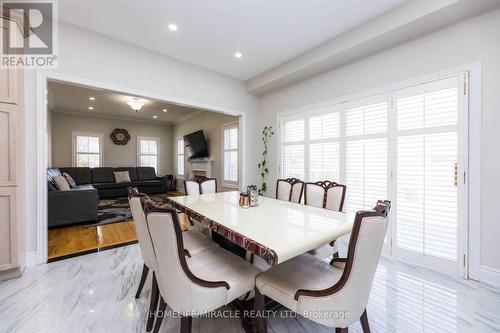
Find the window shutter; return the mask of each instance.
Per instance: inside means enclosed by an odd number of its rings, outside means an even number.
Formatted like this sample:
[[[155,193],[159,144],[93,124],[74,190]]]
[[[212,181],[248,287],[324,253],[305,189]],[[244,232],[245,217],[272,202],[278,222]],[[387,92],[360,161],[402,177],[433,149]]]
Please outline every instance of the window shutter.
[[[293,142],[304,141],[305,137],[305,130],[304,119],[297,119],[293,120],[287,121],[283,123],[283,137],[282,141],[285,143]]]
[[[458,177],[457,173],[458,161],[458,98],[457,79],[456,77],[402,90],[396,93],[398,122],[397,153],[397,247],[422,254],[455,261],[457,258],[458,210]]]
[[[346,144],[346,183],[347,187],[346,198],[346,213],[354,213],[360,210],[373,208],[379,199],[387,198],[387,138],[382,138],[378,139],[348,141]]]
[[[295,119],[291,120],[288,120],[282,123],[282,144],[283,142],[281,160],[282,170],[282,176],[285,178],[295,178],[304,179],[305,175],[305,154],[304,150],[305,130],[305,119]]]
[[[309,118],[309,140],[313,140],[334,138],[338,138],[340,135],[340,117],[339,112],[333,112]]]
[[[237,182],[238,180],[238,125],[230,125],[224,128],[223,132],[224,140],[224,181]]]
[[[388,143],[387,135],[388,127],[388,107],[386,94],[357,100],[346,104],[346,162],[345,166],[347,191],[346,196],[345,209],[347,213],[354,213],[360,210],[373,208],[378,200],[387,198]]]
[[[326,180],[339,181],[339,171],[340,167],[339,154],[340,149],[339,142],[329,142],[325,143],[315,143],[309,145],[309,176],[308,180],[313,182],[315,181]]]
[[[304,179],[304,145],[292,145],[288,146],[282,146],[282,174],[284,178],[295,178]]]

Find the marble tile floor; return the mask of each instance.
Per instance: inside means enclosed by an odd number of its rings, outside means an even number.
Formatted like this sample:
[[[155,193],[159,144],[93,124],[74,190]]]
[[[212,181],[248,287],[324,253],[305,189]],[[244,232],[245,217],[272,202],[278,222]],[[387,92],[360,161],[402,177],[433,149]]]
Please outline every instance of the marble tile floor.
[[[0,332],[44,333],[115,332],[145,332],[145,320],[149,298],[149,280],[141,298],[136,301],[134,297],[142,266],[138,245],[132,245],[43,265],[28,269],[21,278],[0,283]],[[500,291],[471,282],[458,280],[448,276],[386,259],[381,259],[369,302],[368,311],[372,332],[500,332]],[[269,321],[269,332],[333,332],[333,328],[327,328],[303,318],[274,318]],[[238,319],[222,319],[204,318],[193,320],[193,332],[244,332]],[[162,332],[179,332],[180,319],[167,318],[162,327]],[[350,328],[350,332],[361,332],[361,326],[357,323]]]

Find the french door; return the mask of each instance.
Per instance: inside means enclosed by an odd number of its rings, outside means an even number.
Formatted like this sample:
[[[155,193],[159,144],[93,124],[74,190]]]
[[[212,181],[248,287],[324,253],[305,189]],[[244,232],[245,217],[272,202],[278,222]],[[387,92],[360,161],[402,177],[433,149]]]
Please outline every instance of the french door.
[[[359,210],[372,208],[378,199],[389,199],[393,203],[390,224],[383,253],[423,265],[458,274],[466,274],[466,229],[467,203],[466,192],[468,110],[467,73],[460,74],[374,96],[345,102],[280,118],[279,155],[279,173],[281,177],[296,177],[307,181],[330,180],[347,184],[347,191],[344,210],[351,214]]]
[[[395,208],[392,216],[394,220],[390,235],[391,255],[442,270],[466,275],[465,220],[467,205],[466,194],[467,146],[467,77],[466,73],[393,92],[391,99],[393,118],[393,144],[391,148],[393,156],[392,179],[393,195],[395,195]]]

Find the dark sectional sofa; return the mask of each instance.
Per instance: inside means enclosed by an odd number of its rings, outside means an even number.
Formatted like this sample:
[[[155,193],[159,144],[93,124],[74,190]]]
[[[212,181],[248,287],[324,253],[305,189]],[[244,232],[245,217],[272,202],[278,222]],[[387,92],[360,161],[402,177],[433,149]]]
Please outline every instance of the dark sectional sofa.
[[[174,181],[172,175],[160,177],[156,176],[155,169],[151,167],[120,167],[116,168],[110,167],[89,168],[83,167],[68,167],[64,168],[50,168],[47,170],[48,190],[48,227],[58,226],[82,222],[93,221],[97,220],[97,208],[98,200],[107,198],[124,197],[128,195],[127,187],[131,186],[138,187],[141,193],[152,194],[165,193],[173,189]],[[53,182],[52,178],[63,173],[67,173],[75,180],[77,187],[67,191],[58,191]],[[125,183],[116,183],[114,175],[114,171],[128,171],[131,182]]]

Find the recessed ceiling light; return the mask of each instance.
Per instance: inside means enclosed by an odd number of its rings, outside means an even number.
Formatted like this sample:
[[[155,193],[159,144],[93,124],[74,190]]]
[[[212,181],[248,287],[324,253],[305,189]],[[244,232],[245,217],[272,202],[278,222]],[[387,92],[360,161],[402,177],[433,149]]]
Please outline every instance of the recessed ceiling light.
[[[240,52],[235,52],[234,55],[236,58],[242,58],[242,53]]]
[[[168,25],[168,29],[171,31],[176,31],[178,30],[178,26],[175,24],[172,23]]]
[[[154,114],[153,118],[156,119],[159,117],[155,115]]]
[[[91,97],[93,96],[89,97],[89,100],[94,101],[95,99],[95,97]]]
[[[90,110],[94,110],[94,107],[93,106],[89,106],[88,109]]]
[[[166,109],[161,110],[164,112],[165,112],[169,111]]]

